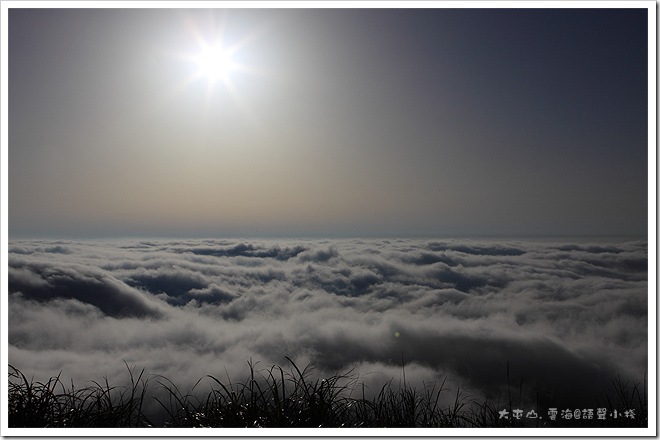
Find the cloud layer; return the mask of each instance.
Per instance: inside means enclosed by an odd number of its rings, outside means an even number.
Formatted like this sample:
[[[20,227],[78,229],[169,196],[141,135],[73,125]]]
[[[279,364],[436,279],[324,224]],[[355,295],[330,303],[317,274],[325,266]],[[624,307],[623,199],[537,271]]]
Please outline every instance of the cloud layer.
[[[286,365],[285,355],[304,367],[310,361],[321,375],[355,368],[361,379],[376,389],[386,380],[401,377],[403,360],[407,382],[418,384],[447,377],[450,385],[467,390],[477,397],[498,400],[512,383],[552,405],[590,403],[605,392],[611,378],[618,374],[640,381],[647,366],[647,247],[645,242],[567,243],[520,241],[328,240],[262,241],[218,240],[146,241],[12,241],[9,246],[9,362],[40,380],[60,371],[78,381],[95,380],[104,375],[119,381],[126,379],[122,359],[152,374],[163,374],[186,389],[206,374],[237,378],[245,374],[248,359],[259,361],[261,366]]]

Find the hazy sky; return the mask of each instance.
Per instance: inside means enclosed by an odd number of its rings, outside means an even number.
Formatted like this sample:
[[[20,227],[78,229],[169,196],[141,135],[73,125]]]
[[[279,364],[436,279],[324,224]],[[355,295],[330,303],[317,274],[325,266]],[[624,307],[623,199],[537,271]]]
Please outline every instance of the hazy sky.
[[[42,235],[83,236],[144,235],[386,235],[647,234],[647,9],[423,9],[308,10],[61,9],[9,9],[8,46],[9,236]],[[200,70],[197,54],[221,36],[223,47],[232,49],[233,69],[214,82]]]

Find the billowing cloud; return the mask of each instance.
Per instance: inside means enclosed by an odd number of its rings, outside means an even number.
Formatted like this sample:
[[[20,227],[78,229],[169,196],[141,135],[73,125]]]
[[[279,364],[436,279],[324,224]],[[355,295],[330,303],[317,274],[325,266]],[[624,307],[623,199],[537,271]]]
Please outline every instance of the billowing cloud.
[[[94,268],[73,266],[63,267],[26,263],[28,264],[9,267],[9,277],[10,293],[18,292],[26,298],[41,301],[48,301],[54,298],[71,298],[97,307],[105,314],[109,316],[130,317],[158,317],[163,313],[163,309],[153,302],[150,295],[132,288],[109,274]]]
[[[153,374],[163,374],[186,389],[207,373],[240,379],[250,358],[265,366],[286,363],[285,355],[302,365],[311,362],[320,375],[353,369],[374,389],[404,369],[410,384],[445,379],[479,397],[496,401],[513,386],[548,405],[582,405],[603,396],[615,375],[641,381],[648,362],[647,249],[646,242],[562,243],[521,241],[325,240],[268,241],[214,240],[157,241],[96,241],[74,242],[15,241],[9,245],[9,363],[41,379],[62,371],[63,375],[83,382],[104,375],[119,381],[126,379],[122,359]]]

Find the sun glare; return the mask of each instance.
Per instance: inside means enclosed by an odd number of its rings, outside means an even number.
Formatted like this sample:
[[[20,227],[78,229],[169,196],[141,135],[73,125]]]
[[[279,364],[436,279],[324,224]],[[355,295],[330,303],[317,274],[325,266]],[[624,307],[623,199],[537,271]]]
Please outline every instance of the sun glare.
[[[234,63],[230,51],[219,46],[207,46],[209,47],[204,47],[195,60],[198,66],[198,73],[199,75],[207,78],[210,82],[214,82],[217,80],[221,80],[226,82],[229,78],[229,74],[234,67]]]
[[[191,35],[187,40],[190,44],[188,50],[182,50],[174,53],[175,57],[185,64],[186,75],[176,87],[177,91],[189,88],[198,92],[205,86],[206,90],[205,94],[206,104],[210,105],[214,101],[228,95],[232,100],[247,112],[245,103],[240,92],[239,85],[246,86],[243,74],[249,74],[253,75],[260,70],[249,64],[251,57],[242,52],[265,31],[260,27],[247,33],[242,36],[227,32],[225,16],[219,18],[212,16],[205,20],[191,16],[183,22]]]

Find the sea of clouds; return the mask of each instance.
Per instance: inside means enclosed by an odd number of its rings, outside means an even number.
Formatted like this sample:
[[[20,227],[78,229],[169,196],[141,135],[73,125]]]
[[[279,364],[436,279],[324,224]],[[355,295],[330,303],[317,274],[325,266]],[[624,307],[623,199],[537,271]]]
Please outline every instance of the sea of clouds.
[[[65,384],[71,377],[79,387],[107,377],[111,384],[127,382],[126,362],[150,375],[164,375],[185,391],[206,375],[238,381],[249,372],[247,362],[251,360],[259,367],[289,366],[286,355],[302,368],[310,364],[318,376],[351,370],[375,394],[388,379],[398,386],[404,372],[407,384],[418,386],[446,379],[448,402],[459,388],[476,399],[505,402],[511,392],[547,405],[575,407],[602,398],[616,375],[642,382],[648,361],[647,241],[576,242],[469,240],[236,240],[10,241],[8,264],[8,362],[39,381],[61,373]]]

